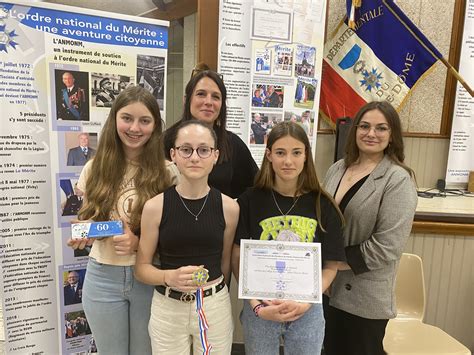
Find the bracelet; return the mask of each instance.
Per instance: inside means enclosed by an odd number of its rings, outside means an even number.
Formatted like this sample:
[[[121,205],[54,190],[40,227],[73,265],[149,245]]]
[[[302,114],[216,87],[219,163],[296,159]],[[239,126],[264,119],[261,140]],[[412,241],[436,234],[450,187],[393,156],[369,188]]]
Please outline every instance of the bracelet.
[[[254,312],[256,317],[260,316],[258,314],[261,308],[266,307],[267,306],[263,303],[261,303],[257,304],[254,308],[253,306],[253,312]]]

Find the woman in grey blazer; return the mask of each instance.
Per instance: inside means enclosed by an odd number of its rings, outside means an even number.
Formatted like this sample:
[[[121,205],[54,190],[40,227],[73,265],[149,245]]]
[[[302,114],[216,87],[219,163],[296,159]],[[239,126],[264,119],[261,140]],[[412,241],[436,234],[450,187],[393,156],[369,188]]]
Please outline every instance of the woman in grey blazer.
[[[410,232],[417,202],[417,197],[413,171],[404,164],[404,148],[399,116],[393,107],[387,102],[371,102],[361,108],[354,119],[354,124],[349,134],[346,146],[346,157],[332,165],[327,173],[324,185],[326,189],[335,199],[344,215],[346,222],[344,234],[347,263],[342,271],[338,272],[325,306],[326,326],[326,335],[324,345],[326,355],[375,355],[384,354],[382,342],[388,320],[396,316],[396,308],[394,295],[395,277],[400,258]]]

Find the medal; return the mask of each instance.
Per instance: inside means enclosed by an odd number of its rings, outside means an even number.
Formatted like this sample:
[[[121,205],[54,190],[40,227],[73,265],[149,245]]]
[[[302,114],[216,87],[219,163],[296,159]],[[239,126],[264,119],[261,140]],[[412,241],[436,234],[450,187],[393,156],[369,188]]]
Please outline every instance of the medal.
[[[195,284],[198,288],[196,292],[196,311],[198,314],[198,320],[200,333],[200,337],[201,343],[203,347],[203,355],[209,355],[212,348],[212,346],[208,341],[207,335],[207,331],[209,327],[207,320],[205,316],[203,307],[204,299],[204,292],[202,286],[206,283],[209,278],[209,271],[203,267],[199,267],[192,275],[192,279]]]
[[[209,278],[209,274],[208,270],[202,267],[201,267],[192,274],[192,279],[197,286],[200,287],[204,285],[207,281]]]

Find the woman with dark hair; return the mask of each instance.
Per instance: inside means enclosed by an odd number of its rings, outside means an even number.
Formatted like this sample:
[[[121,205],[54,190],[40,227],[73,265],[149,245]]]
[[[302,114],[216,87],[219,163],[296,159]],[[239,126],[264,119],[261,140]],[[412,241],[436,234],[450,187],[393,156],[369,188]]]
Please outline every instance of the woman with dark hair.
[[[84,193],[84,203],[78,215],[80,220],[106,221],[121,219],[124,223],[124,234],[101,239],[68,240],[68,245],[75,249],[82,249],[87,245],[92,245],[82,292],[82,303],[100,354],[151,354],[151,347],[147,329],[153,289],[135,279],[133,273],[140,232],[140,222],[142,210],[146,201],[170,187],[178,174],[173,163],[165,161],[161,143],[162,124],[158,105],[155,98],[145,89],[136,86],[125,89],[115,100],[102,130],[101,137],[95,157],[86,164],[76,187]]]
[[[344,234],[347,263],[338,274],[331,287],[330,298],[326,300],[325,314],[327,323],[324,347],[326,355],[374,355],[385,354],[382,343],[388,319],[396,316],[396,308],[394,291],[396,274],[400,258],[410,232],[417,202],[417,197],[413,171],[404,164],[404,147],[399,116],[393,107],[387,102],[369,102],[359,110],[349,133],[346,148],[346,157],[332,165],[327,173],[324,185],[329,193],[334,197],[347,222]]]
[[[194,120],[181,122],[172,138],[173,146],[170,151],[171,157],[181,174],[179,184],[151,199],[145,204],[142,217],[142,235],[139,246],[136,269],[136,277],[143,282],[155,286],[149,329],[154,354],[189,354],[192,346],[194,354],[209,354],[209,349],[214,354],[231,354],[233,326],[231,307],[226,282],[230,277],[230,260],[233,241],[239,215],[238,203],[208,185],[208,176],[218,159],[217,140],[213,129],[201,121]],[[155,255],[159,257],[160,265],[157,265]]]
[[[226,129],[227,108],[226,104],[227,92],[221,75],[211,70],[199,70],[208,66],[202,65],[198,70],[193,70],[193,75],[186,86],[185,95],[184,111],[181,120],[166,130],[164,139],[165,153],[168,159],[170,159],[169,153],[173,143],[171,139],[180,123],[187,120],[196,119],[207,124],[213,128],[216,133],[218,141],[219,159],[209,177],[209,184],[230,197],[236,198],[248,187],[252,186],[254,178],[258,168],[246,144],[236,135]]]
[[[343,219],[332,198],[321,188],[316,173],[307,134],[299,124],[291,122],[283,122],[274,126],[268,137],[265,155],[254,186],[239,197],[240,217],[232,258],[234,274],[238,277],[240,249],[240,239],[249,239],[321,243],[322,251],[322,288],[323,292],[329,287],[337,272],[339,262],[345,260],[342,235]],[[285,353],[305,355],[314,355],[320,352],[324,334],[324,321],[322,305],[296,302],[291,300],[274,300],[270,301],[253,299],[245,300],[241,318],[244,333],[245,351],[247,355],[279,354],[280,338],[284,338]]]

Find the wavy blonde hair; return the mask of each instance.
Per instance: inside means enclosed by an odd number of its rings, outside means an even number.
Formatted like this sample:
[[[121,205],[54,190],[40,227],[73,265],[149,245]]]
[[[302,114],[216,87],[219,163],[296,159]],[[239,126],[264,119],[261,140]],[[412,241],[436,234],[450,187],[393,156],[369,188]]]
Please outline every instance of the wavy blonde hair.
[[[102,130],[97,151],[92,162],[91,172],[86,181],[85,201],[77,216],[82,220],[89,219],[100,221],[109,220],[111,213],[115,208],[123,180],[129,164],[126,159],[122,144],[116,129],[116,116],[118,111],[124,107],[137,102],[144,104],[151,114],[154,120],[154,128],[151,136],[144,146],[142,151],[136,161],[137,171],[134,177],[134,183],[137,194],[137,200],[134,204],[129,223],[131,229],[135,234],[139,234],[141,213],[144,205],[147,200],[162,192],[173,183],[166,166],[161,137],[163,124],[161,118],[158,104],[152,94],[142,87],[134,86],[126,89],[117,97],[112,106],[108,117]]]

